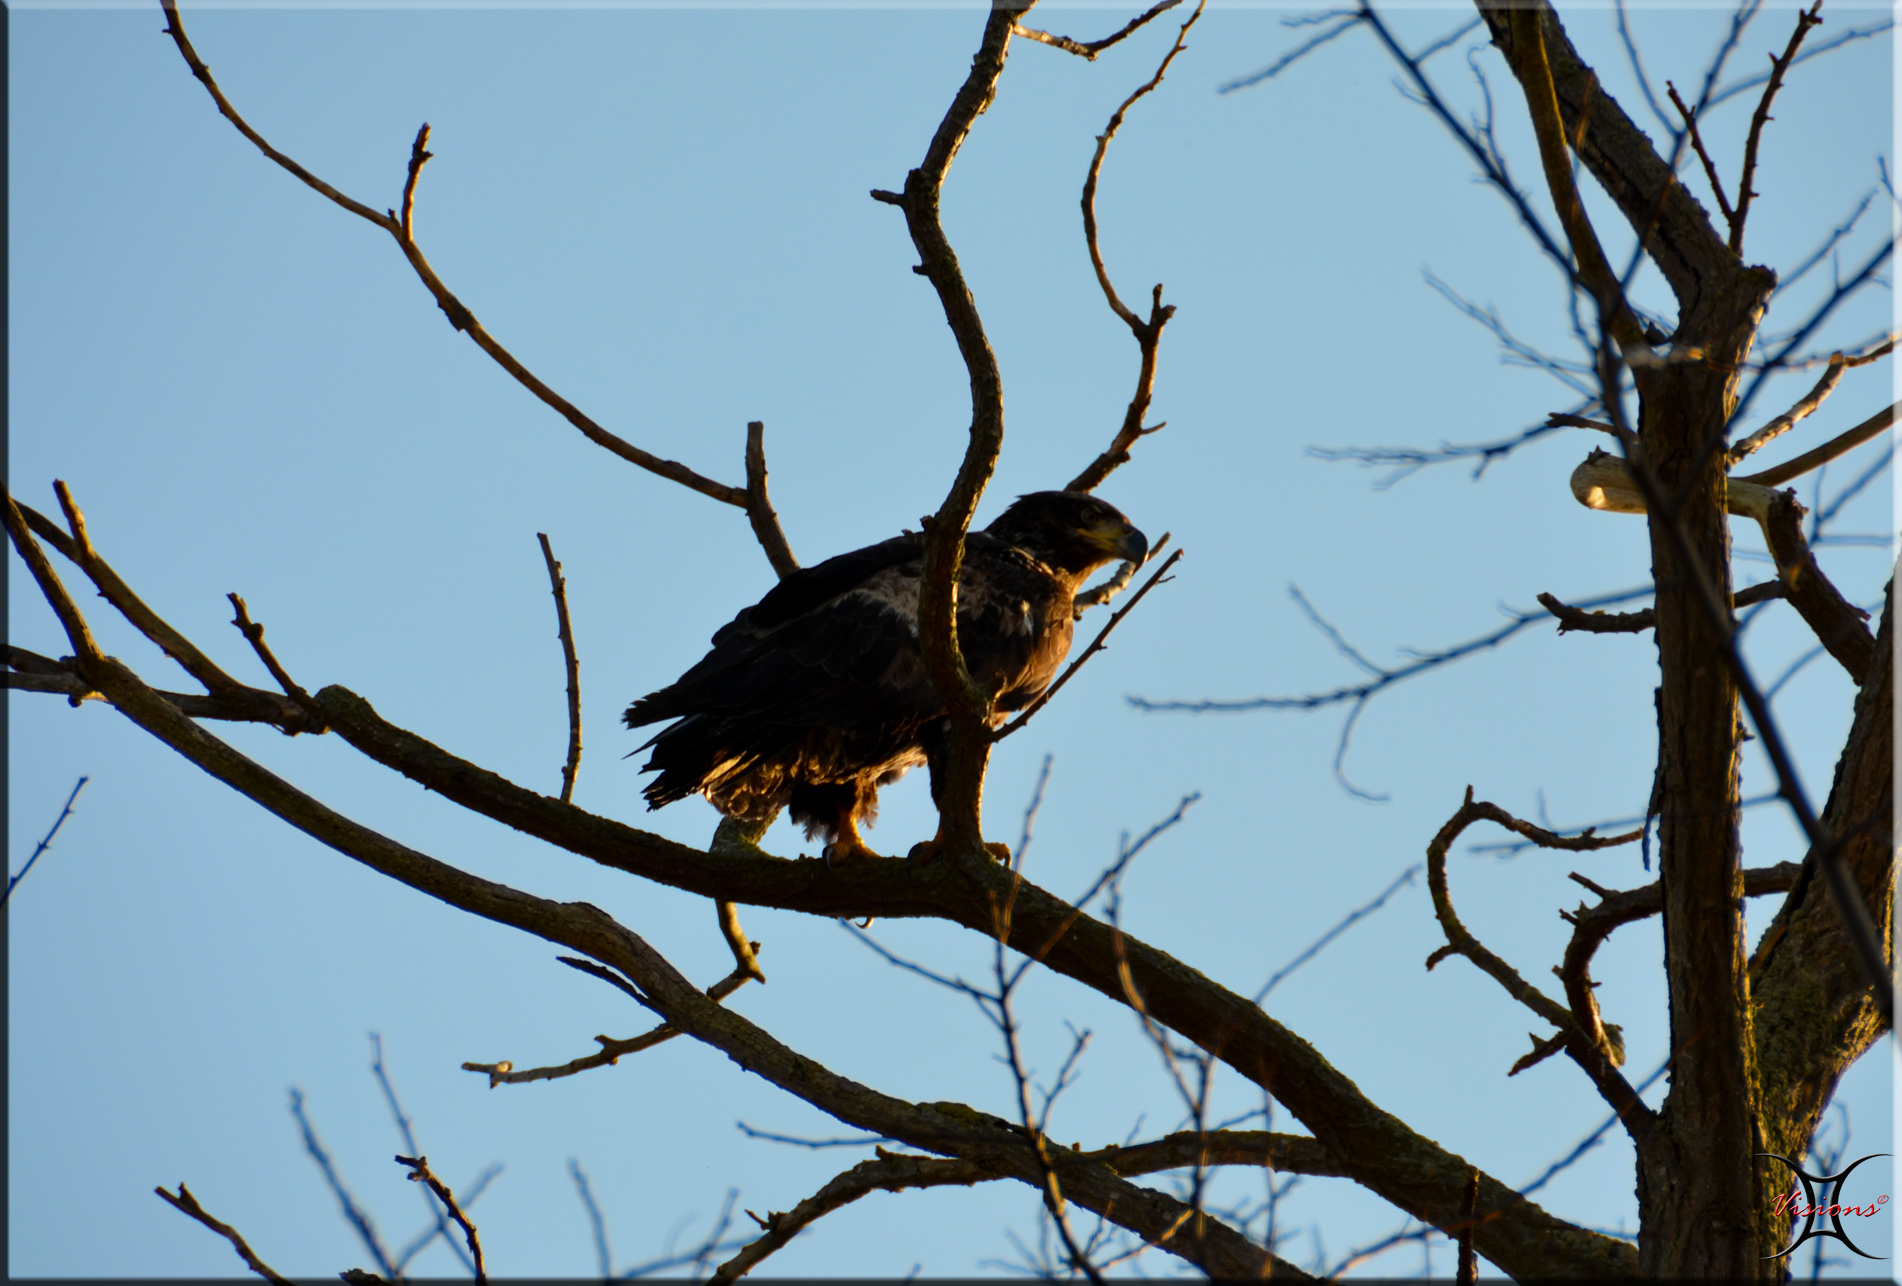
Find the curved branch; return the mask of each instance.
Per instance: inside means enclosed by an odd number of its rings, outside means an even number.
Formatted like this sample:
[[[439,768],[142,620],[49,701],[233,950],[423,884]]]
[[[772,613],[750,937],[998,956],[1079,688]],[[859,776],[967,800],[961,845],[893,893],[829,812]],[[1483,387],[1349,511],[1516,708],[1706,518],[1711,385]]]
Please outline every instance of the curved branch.
[[[1876,642],[1866,623],[1866,614],[1848,602],[1823,573],[1804,537],[1801,521],[1807,510],[1797,502],[1793,489],[1774,493],[1762,525],[1787,598],[1832,656],[1836,658],[1859,686],[1864,682],[1874,661]]]
[[[1428,880],[1437,916],[1448,942],[1427,959],[1429,970],[1453,953],[1465,956],[1513,996],[1558,1030],[1567,1052],[1588,1076],[1642,1148],[1657,1126],[1656,1116],[1617,1069],[1623,1060],[1623,1048],[1600,1023],[1595,1001],[1580,1013],[1566,1009],[1524,980],[1517,971],[1482,945],[1461,923],[1451,903],[1446,872],[1446,854],[1455,838],[1474,822],[1488,819],[1544,847],[1574,851],[1588,851],[1636,841],[1640,832],[1609,837],[1557,835],[1516,818],[1488,802],[1476,802],[1469,785],[1462,805],[1427,846]],[[1551,1042],[1541,1042],[1541,1050],[1551,1050]],[[1523,1059],[1517,1071],[1530,1064]]]
[[[1129,460],[1129,450],[1139,438],[1163,426],[1145,429],[1142,422],[1152,399],[1158,349],[1162,331],[1177,309],[1162,304],[1162,284],[1154,286],[1149,317],[1144,321],[1123,303],[1110,280],[1100,251],[1095,206],[1096,190],[1108,148],[1132,105],[1158,87],[1172,62],[1183,49],[1188,33],[1203,13],[1208,0],[1199,0],[1196,8],[1182,25],[1177,37],[1152,77],[1129,95],[1113,113],[1103,133],[1099,135],[1082,193],[1081,204],[1087,250],[1096,276],[1110,309],[1128,326],[1139,345],[1140,358],[1138,380],[1123,423],[1108,449],[1063,488],[1067,491],[1092,491],[1116,468]]]
[[[256,1255],[235,1228],[216,1219],[205,1210],[181,1181],[176,1194],[168,1192],[161,1186],[155,1188],[154,1192],[172,1206],[227,1239],[243,1261],[254,1273],[277,1286],[295,1286],[292,1282],[274,1270]]]
[[[996,933],[996,908],[1011,899],[1009,946],[1119,1002],[1132,980],[1151,1017],[1209,1051],[1286,1105],[1354,1180],[1423,1221],[1447,1228],[1459,1221],[1468,1164],[1371,1102],[1311,1046],[1246,1000],[1165,954],[1004,870],[986,864],[870,862],[829,869],[818,859],[789,861],[760,854],[690,849],[522,788],[380,719],[364,700],[334,685],[314,695],[332,729],[364,754],[477,813],[614,868],[712,898],[838,917],[919,916],[948,920],[991,938]],[[101,695],[163,743],[313,837],[408,885],[478,915],[527,930],[620,967],[653,999],[653,977],[624,966],[622,932],[591,906],[547,902],[455,870],[376,834],[308,798],[190,721],[117,661],[101,658],[96,682]],[[1628,1276],[1636,1262],[1630,1245],[1558,1220],[1490,1176],[1482,1176],[1482,1208],[1489,1212],[1475,1237],[1479,1252],[1516,1276],[1552,1276],[1566,1271]],[[1114,1199],[1120,1213],[1143,1212],[1141,1236],[1164,1236],[1182,1208],[1102,1187],[1107,1171],[1068,1176],[1067,1197],[1095,1211]],[[679,1007],[662,1006],[662,1018],[696,1038],[725,1011],[702,995],[692,1004],[675,992]],[[916,1118],[841,1115],[871,1133],[935,1149],[915,1131]],[[30,564],[45,561],[14,509],[8,523]],[[56,610],[80,618],[55,576],[41,583]],[[810,1098],[816,1083],[788,1073],[791,1092]],[[1013,1152],[1033,1185],[1040,1181],[1033,1157]]]
[[[539,379],[487,332],[467,307],[442,282],[411,235],[415,189],[422,166],[432,156],[425,149],[430,126],[423,125],[414,140],[403,193],[401,213],[377,211],[345,195],[272,146],[234,109],[189,41],[175,0],[160,0],[169,22],[165,33],[171,35],[193,75],[205,86],[221,114],[268,158],[332,202],[389,233],[455,329],[466,332],[475,343],[520,384],[594,442],[634,465],[714,499],[745,509],[748,505],[747,490],[708,479],[682,464],[651,454],[605,429]]]
[[[748,422],[745,456],[747,478],[745,506],[750,525],[775,572],[782,579],[798,571],[800,566],[793,554],[768,495],[767,472],[763,442],[764,422]]]
[[[1004,412],[1001,375],[972,295],[941,223],[939,204],[942,185],[965,138],[993,98],[1017,18],[1030,7],[1015,10],[999,4],[991,9],[971,70],[936,131],[921,165],[908,173],[902,194],[874,191],[873,197],[901,208],[921,262],[916,270],[934,286],[969,375],[972,411],[968,445],[952,485],[934,517],[923,524],[927,538],[918,612],[918,634],[926,668],[953,724],[939,794],[940,838],[965,851],[980,846],[978,814],[988,748],[987,725],[991,712],[991,695],[969,675],[957,640],[956,583],[963,556],[965,534],[1002,449]]]

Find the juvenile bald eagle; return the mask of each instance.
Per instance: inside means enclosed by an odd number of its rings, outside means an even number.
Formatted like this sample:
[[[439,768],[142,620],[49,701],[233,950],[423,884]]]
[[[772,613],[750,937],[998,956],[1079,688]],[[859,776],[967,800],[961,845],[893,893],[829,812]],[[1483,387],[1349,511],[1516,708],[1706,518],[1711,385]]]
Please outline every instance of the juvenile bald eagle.
[[[643,791],[652,809],[700,792],[728,817],[763,825],[784,805],[812,838],[823,833],[831,861],[873,856],[857,831],[876,817],[877,791],[921,762],[931,766],[934,803],[947,722],[919,650],[917,617],[924,552],[923,537],[908,533],[793,573],[714,635],[709,653],[671,685],[633,702],[623,717],[630,729],[677,719],[641,748],[653,750],[644,770],[660,773]],[[1043,492],[1022,496],[984,530],[968,533],[958,584],[958,637],[968,670],[978,681],[997,684],[996,721],[1034,700],[1052,682],[1072,643],[1075,593],[1089,572],[1113,560],[1141,561],[1149,542],[1116,508],[1083,492]]]

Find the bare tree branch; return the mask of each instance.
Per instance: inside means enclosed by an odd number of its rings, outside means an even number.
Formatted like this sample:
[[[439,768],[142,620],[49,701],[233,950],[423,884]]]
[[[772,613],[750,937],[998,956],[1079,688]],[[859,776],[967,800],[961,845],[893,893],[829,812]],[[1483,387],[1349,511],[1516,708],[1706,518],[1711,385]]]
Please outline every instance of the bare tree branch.
[[[1822,445],[1776,467],[1733,480],[1768,487],[1776,487],[1824,465],[1883,433],[1895,422],[1897,410],[1902,404],[1897,402]]]
[[[991,734],[993,741],[1000,741],[1016,731],[1053,699],[1056,694],[1093,655],[1104,647],[1109,634],[1152,588],[1171,579],[1167,574],[1184,552],[1177,548],[1162,565],[1109,620],[1088,647],[1068,666],[1064,672],[1014,719]]]
[[[568,748],[562,772],[561,802],[571,803],[582,752],[581,714],[578,661],[566,595],[566,584],[561,565],[554,557],[549,539],[545,533],[537,533],[548,573],[557,611],[558,635],[562,648],[567,678]]]
[[[631,463],[709,497],[744,509],[748,508],[748,491],[706,478],[682,464],[653,455],[600,426],[539,379],[487,332],[471,311],[442,283],[411,234],[414,195],[420,170],[432,154],[424,150],[430,129],[425,123],[414,140],[403,193],[401,211],[380,212],[343,194],[273,147],[234,109],[188,39],[175,0],[160,0],[168,19],[167,34],[171,35],[191,72],[205,87],[222,115],[268,158],[332,202],[389,233],[455,329],[463,331],[520,384],[601,447]]]
[[[1796,500],[1794,490],[1776,493],[1763,527],[1788,599],[1832,656],[1840,662],[1859,686],[1866,678],[1874,661],[1875,640],[1866,623],[1866,613],[1848,603],[1823,573],[1803,536],[1802,517],[1807,512]]]
[[[1330,15],[1334,21],[1320,32],[1310,37],[1262,69],[1227,81],[1218,86],[1217,92],[1224,94],[1252,86],[1274,78],[1309,54],[1332,41],[1364,21],[1363,15],[1350,11],[1337,11]],[[1444,43],[1452,43],[1478,25],[1475,19],[1458,29]],[[1284,25],[1290,25],[1288,20],[1284,19]]]
[[[1684,103],[1674,85],[1667,80],[1667,89],[1671,101],[1678,110],[1691,144],[1702,165],[1720,211],[1734,235],[1738,225],[1737,215],[1727,198],[1721,177],[1714,162],[1706,149],[1698,127],[1696,110]]]
[[[393,1261],[383,1245],[370,1214],[359,1206],[340,1176],[330,1155],[319,1139],[305,1109],[303,1092],[293,1087],[290,1092],[291,1111],[300,1129],[306,1150],[323,1175],[326,1183],[338,1201],[344,1216],[386,1277],[393,1281],[401,1279]]]
[[[226,595],[236,613],[232,623],[248,641],[257,655],[289,698],[299,706],[313,722],[320,725],[321,714],[308,692],[292,679],[264,641],[264,626],[251,620],[243,597],[234,592]]]
[[[1427,958],[1429,970],[1454,953],[1464,956],[1497,981],[1515,999],[1526,1005],[1566,1037],[1566,1050],[1622,1119],[1640,1148],[1657,1126],[1656,1118],[1617,1069],[1624,1059],[1622,1044],[1599,1022],[1595,1004],[1586,1013],[1574,1013],[1546,996],[1482,944],[1461,923],[1451,903],[1445,866],[1446,854],[1459,833],[1477,820],[1490,820],[1546,847],[1575,851],[1592,850],[1637,841],[1640,832],[1608,837],[1556,835],[1511,816],[1491,803],[1475,801],[1469,785],[1462,806],[1436,834],[1427,849],[1428,884],[1447,943]]]
[[[1092,42],[1079,42],[1071,38],[1025,27],[1020,24],[1013,27],[1012,35],[1047,44],[1092,61],[1104,50],[1118,43],[1145,25],[1154,18],[1180,4],[1183,0],[1159,0],[1159,2],[1109,36]]]
[[[1549,593],[1540,593],[1538,600],[1559,622],[1559,633],[1578,631],[1593,633],[1635,633],[1656,627],[1655,607],[1627,613],[1608,613],[1601,611],[1586,611],[1562,602]],[[1746,587],[1733,596],[1733,607],[1742,607],[1786,596],[1785,587],[1779,580]]]
[[[487,1280],[483,1255],[476,1227],[457,1202],[451,1189],[429,1169],[427,1157],[411,1157],[396,1155],[395,1161],[411,1170],[409,1178],[413,1181],[424,1183],[446,1207],[450,1215],[462,1229],[474,1266],[475,1279],[479,1286],[486,1286]]]
[[[1796,27],[1782,56],[1772,56],[1772,70],[1749,127],[1735,213],[1731,222],[1729,244],[1732,251],[1741,255],[1745,223],[1751,202],[1756,194],[1752,188],[1763,127],[1770,118],[1769,109],[1810,28],[1821,24],[1820,11],[1822,0],[1817,0],[1807,12],[1799,12]]]
[[[74,804],[80,792],[91,778],[82,775],[78,779],[61,812],[47,833],[38,843],[33,852],[18,873],[9,877],[4,893],[0,893],[0,908],[4,907],[14,890],[25,877],[42,854],[47,851],[66,820],[72,815]]]
[[[951,920],[991,936],[997,905],[1014,896],[1009,935],[1017,949],[1113,998],[1123,994],[1122,976],[1132,975],[1155,1018],[1203,1045],[1289,1107],[1367,1188],[1434,1223],[1456,1219],[1467,1165],[1379,1109],[1303,1042],[1248,1003],[1163,954],[1026,882],[1010,893],[1011,874],[987,865],[863,863],[828,872],[822,863],[690,850],[523,789],[387,724],[362,699],[334,686],[316,694],[331,726],[360,750],[464,806],[605,864],[707,896],[829,915],[920,914]],[[162,742],[315,838],[413,887],[470,911],[623,965],[673,1026],[736,1053],[744,1065],[861,1129],[936,1149],[945,1129],[851,1086],[773,1043],[751,1047],[753,1027],[698,993],[686,997],[647,947],[591,906],[552,903],[467,875],[366,829],[304,795],[183,717],[117,660],[89,662],[104,697]],[[1630,1247],[1562,1222],[1483,1176],[1485,1206],[1503,1211],[1476,1234],[1480,1252],[1504,1269],[1532,1275],[1560,1266],[1631,1264]],[[1066,1196],[1146,1236],[1171,1228],[1183,1208],[1166,1198],[1105,1186],[1109,1175],[1088,1170],[1066,1177]],[[56,611],[85,626],[14,508],[8,525]],[[1021,1150],[997,1152],[984,1134],[959,1154],[1032,1168],[1023,1181],[1037,1184],[1034,1163]],[[1236,1245],[1237,1268],[1259,1264],[1259,1252]],[[1211,1250],[1231,1244],[1213,1224]]]
[[[598,1034],[594,1039],[603,1047],[594,1054],[583,1056],[566,1063],[517,1071],[508,1059],[491,1065],[464,1061],[461,1069],[486,1075],[491,1088],[501,1084],[517,1084],[562,1078],[599,1067],[615,1065],[621,1056],[640,1052],[680,1035],[678,1028],[664,1023],[639,1036],[622,1040]],[[707,988],[706,995],[716,1002],[722,1001],[752,976],[741,968]],[[610,982],[640,1000],[639,994],[629,990],[623,979],[589,962],[562,957],[561,962]]]
[[[958,641],[954,590],[964,551],[964,536],[1002,449],[1003,409],[1001,374],[974,301],[939,217],[939,198],[949,168],[979,115],[988,107],[1005,63],[1011,35],[1023,10],[992,8],[970,71],[933,137],[922,164],[908,173],[902,194],[874,190],[873,198],[901,208],[920,261],[917,270],[933,284],[969,375],[972,407],[969,441],[952,486],[935,515],[923,524],[926,547],[918,613],[918,634],[926,668],[952,722],[938,797],[940,813],[939,843],[974,853],[982,844],[977,809],[989,752],[988,726],[992,696],[970,677]]]
[[[1150,712],[1235,713],[1263,710],[1308,710],[1337,705],[1349,705],[1333,760],[1336,778],[1347,791],[1361,798],[1377,801],[1387,797],[1357,787],[1346,778],[1343,766],[1354,726],[1361,712],[1374,697],[1389,687],[1475,653],[1497,647],[1531,625],[1549,618],[1544,610],[1511,612],[1507,623],[1492,632],[1443,649],[1423,653],[1409,650],[1415,659],[1408,664],[1390,668],[1376,664],[1351,645],[1313,607],[1298,587],[1290,586],[1290,594],[1311,623],[1333,643],[1337,651],[1371,676],[1366,681],[1299,696],[1264,697],[1236,700],[1153,700],[1135,695],[1126,698],[1133,707]],[[1653,590],[1645,587],[1580,600],[1581,609],[1609,605],[1649,595]]]
[[[278,1286],[295,1286],[290,1280],[279,1274],[257,1256],[235,1228],[216,1219],[205,1211],[181,1181],[176,1194],[168,1192],[161,1186],[154,1189],[155,1193],[175,1208],[226,1238],[249,1269],[257,1275]]]
[[[793,554],[768,494],[768,478],[763,441],[764,425],[761,421],[748,422],[745,456],[747,478],[746,509],[750,525],[776,574],[783,579],[799,569],[799,564]]]

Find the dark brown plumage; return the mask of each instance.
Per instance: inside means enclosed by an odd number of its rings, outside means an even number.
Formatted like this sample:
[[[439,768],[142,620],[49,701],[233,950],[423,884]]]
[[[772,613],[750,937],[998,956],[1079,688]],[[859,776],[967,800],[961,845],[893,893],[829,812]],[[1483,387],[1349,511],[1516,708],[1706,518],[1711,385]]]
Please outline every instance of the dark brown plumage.
[[[660,773],[643,791],[652,809],[701,792],[724,814],[762,824],[784,805],[811,836],[824,833],[833,859],[869,855],[856,827],[876,815],[877,789],[922,762],[936,770],[945,720],[919,648],[917,614],[924,549],[922,537],[908,534],[799,570],[717,632],[707,655],[672,684],[633,703],[623,717],[630,728],[676,720],[644,746],[653,752],[644,770]],[[1085,493],[1041,492],[1021,497],[984,530],[969,533],[959,579],[959,640],[970,673],[981,682],[998,682],[997,718],[1028,705],[1053,680],[1071,645],[1075,594],[1087,573],[1112,560],[1142,560],[1149,542],[1117,509]]]

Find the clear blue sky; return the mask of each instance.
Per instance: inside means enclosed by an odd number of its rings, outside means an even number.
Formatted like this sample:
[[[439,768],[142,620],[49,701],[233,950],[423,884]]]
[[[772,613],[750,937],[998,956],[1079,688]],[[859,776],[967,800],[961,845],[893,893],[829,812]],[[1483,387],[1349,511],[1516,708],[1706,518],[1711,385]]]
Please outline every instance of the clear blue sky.
[[[1069,895],[1190,791],[1202,799],[1127,880],[1131,930],[1245,992],[1413,865],[1468,785],[1515,813],[1576,827],[1641,811],[1652,779],[1655,654],[1649,636],[1557,638],[1550,625],[1382,696],[1360,721],[1346,771],[1385,804],[1351,798],[1332,775],[1340,714],[1143,715],[1123,697],[1242,697],[1326,689],[1358,676],[1289,600],[1291,584],[1377,661],[1479,635],[1543,590],[1574,599],[1646,581],[1643,523],[1578,507],[1565,480],[1594,442],[1555,435],[1472,477],[1453,465],[1377,490],[1378,474],[1309,457],[1306,447],[1499,439],[1572,404],[1567,389],[1518,365],[1422,280],[1427,268],[1541,348],[1570,352],[1561,283],[1364,32],[1352,32],[1267,85],[1216,93],[1306,37],[1282,9],[1217,7],[1115,144],[1102,182],[1103,249],[1126,299],[1163,280],[1174,303],[1152,417],[1169,422],[1100,493],[1189,556],[1034,728],[1006,743],[990,776],[988,832],[1013,839],[1043,755],[1055,761],[1029,874]],[[304,685],[346,684],[399,724],[552,795],[565,743],[561,662],[536,532],[566,564],[581,657],[586,741],[579,804],[702,845],[715,817],[699,800],[647,815],[619,709],[678,674],[772,577],[738,512],[633,469],[586,442],[450,329],[388,239],[276,170],[217,116],[149,9],[48,6],[11,13],[10,486],[43,510],[56,477],[73,486],[100,550],[158,610],[240,677],[269,685],[228,620],[236,589]],[[230,1249],[150,1194],[182,1179],[282,1272],[317,1276],[367,1262],[299,1143],[286,1104],[292,1085],[390,1242],[424,1224],[367,1062],[375,1030],[434,1167],[454,1186],[506,1164],[475,1209],[495,1272],[584,1275],[595,1255],[567,1161],[592,1175],[620,1270],[702,1237],[730,1187],[755,1211],[787,1209],[865,1152],[801,1150],[747,1138],[734,1124],[811,1137],[845,1131],[703,1048],[679,1041],[572,1080],[490,1090],[460,1062],[560,1063],[649,1024],[624,997],[555,963],[548,945],[456,913],[366,871],[215,784],[101,705],[10,697],[9,867],[17,870],[82,773],[79,812],[9,905],[9,1268],[13,1274],[230,1274]],[[777,508],[804,562],[883,538],[938,506],[965,439],[965,374],[895,212],[866,198],[916,164],[976,45],[980,8],[938,9],[185,11],[190,33],[233,101],[281,149],[374,208],[395,205],[416,126],[435,127],[416,225],[433,264],[503,344],[597,420],[650,450],[738,483],[745,422],[764,419]],[[1016,493],[1060,485],[1110,440],[1135,376],[1135,346],[1095,289],[1075,205],[1095,134],[1172,38],[1168,19],[1092,64],[1023,41],[949,180],[944,214],[1004,367],[1009,438],[980,522]],[[1527,1182],[1603,1121],[1607,1110],[1565,1060],[1505,1079],[1536,1023],[1462,960],[1421,970],[1439,936],[1418,880],[1277,990],[1269,1007],[1388,1109],[1507,1182]],[[793,1047],[885,1092],[1014,1113],[994,1034],[966,1002],[894,972],[830,921],[747,910],[770,980],[730,1002]],[[327,739],[221,724],[217,733],[336,808],[484,877],[607,908],[704,983],[730,967],[710,908],[473,819]],[[1795,266],[1892,166],[1892,45],[1883,35],[1796,70],[1766,137],[1749,257]],[[1038,1235],[1035,1193],[1004,1184],[865,1198],[774,1258],[774,1274],[997,1272]],[[1024,1003],[1031,1061],[1048,1078],[1068,1048],[1066,1019],[1097,1034],[1053,1129],[1092,1146],[1174,1127],[1181,1113],[1159,1062],[1127,1014],[1057,977],[1035,975]],[[1575,869],[1616,888],[1646,882],[1636,851],[1501,859],[1461,848],[1452,878],[1467,923],[1532,979],[1559,959]],[[1307,1267],[1397,1229],[1401,1215],[1343,1181],[1307,1180],[1283,1206],[1284,1255]],[[1640,1077],[1664,1057],[1656,924],[1621,931],[1596,966]],[[1776,706],[1819,800],[1850,717],[1851,684],[1826,657],[1783,687]],[[1631,1150],[1616,1132],[1539,1195],[1551,1211],[1596,1228],[1633,1228]],[[1824,564],[1855,601],[1877,598],[1891,562],[1888,474],[1840,516]],[[1642,9],[1634,18],[1655,80],[1695,86],[1727,20],[1720,9]],[[1891,1053],[1881,1045],[1844,1082],[1853,1154],[1890,1150]],[[874,929],[891,949],[950,972],[986,969],[985,944],[961,930],[901,920]],[[1863,419],[1891,400],[1892,364],[1853,374],[1776,460]],[[1574,40],[1653,137],[1605,9],[1567,10]],[[922,773],[887,792],[874,846],[900,853],[933,825]],[[1750,629],[1751,660],[1773,678],[1811,645],[1792,613],[1770,609]],[[11,563],[9,641],[58,656],[58,625]],[[161,687],[188,680],[88,596],[104,645]],[[1801,857],[1788,817],[1769,806],[1746,817],[1749,865]],[[1886,286],[1844,308],[1817,344],[1852,344],[1890,324]],[[1503,63],[1482,47],[1518,175],[1538,172]],[[1417,47],[1469,20],[1470,9],[1408,6],[1392,22]],[[1463,112],[1475,104],[1466,36],[1431,65]],[[1829,285],[1827,264],[1776,302],[1767,329],[1788,330]],[[1733,66],[1754,72],[1791,25],[1781,9],[1755,22]],[[1038,21],[1086,37],[1120,26],[1128,10],[1059,8]],[[1732,175],[1753,97],[1719,108],[1710,132]],[[1881,192],[1842,255],[1859,265],[1892,218]],[[1741,578],[1767,575],[1759,535],[1738,528]],[[1832,2],[1821,37],[1886,16]],[[1221,1075],[1218,1111],[1260,1106],[1237,1076]],[[1826,497],[1878,456],[1872,445],[1824,479]],[[1796,397],[1798,376],[1771,387],[1756,423]],[[1417,1246],[1368,1268],[1412,1272]],[[455,1271],[439,1245],[419,1271]]]

